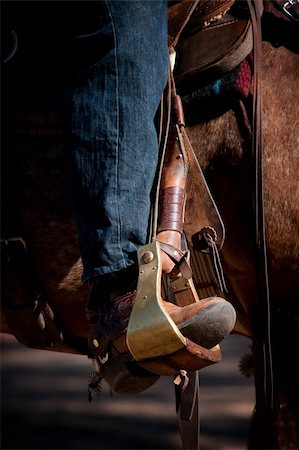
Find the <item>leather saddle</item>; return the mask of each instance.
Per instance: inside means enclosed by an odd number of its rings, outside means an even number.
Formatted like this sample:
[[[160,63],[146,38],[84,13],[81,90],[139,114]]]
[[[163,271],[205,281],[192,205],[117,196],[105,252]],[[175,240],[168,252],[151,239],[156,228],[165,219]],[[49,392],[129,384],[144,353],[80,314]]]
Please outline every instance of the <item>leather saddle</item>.
[[[169,7],[169,46],[175,48],[176,54],[176,63],[174,71],[177,86],[181,92],[186,92],[186,85],[190,89],[196,82],[215,79],[220,77],[240,64],[252,50],[253,44],[252,28],[246,2],[237,2],[233,0],[202,0],[192,2],[186,0]],[[194,8],[189,18],[191,3]]]

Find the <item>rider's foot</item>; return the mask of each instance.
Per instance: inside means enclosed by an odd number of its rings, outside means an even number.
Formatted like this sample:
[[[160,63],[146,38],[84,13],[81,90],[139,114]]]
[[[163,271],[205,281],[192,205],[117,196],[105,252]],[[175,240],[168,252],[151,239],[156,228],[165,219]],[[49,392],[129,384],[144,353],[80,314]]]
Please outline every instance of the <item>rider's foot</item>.
[[[103,358],[112,347],[119,353],[125,353],[129,351],[124,338],[127,328],[135,297],[136,279],[136,269],[132,268],[121,272],[117,278],[113,275],[106,277],[105,283],[101,277],[94,280],[90,297],[88,316],[90,328],[89,344],[92,353]],[[235,310],[229,302],[219,297],[210,297],[184,307],[180,307],[162,299],[164,307],[183,335],[195,343],[209,349],[216,345],[232,331],[236,318]],[[98,315],[94,312],[96,299],[102,298],[106,299]],[[118,289],[120,278],[123,284],[131,287],[128,289]],[[108,299],[107,293],[110,288],[110,295]]]

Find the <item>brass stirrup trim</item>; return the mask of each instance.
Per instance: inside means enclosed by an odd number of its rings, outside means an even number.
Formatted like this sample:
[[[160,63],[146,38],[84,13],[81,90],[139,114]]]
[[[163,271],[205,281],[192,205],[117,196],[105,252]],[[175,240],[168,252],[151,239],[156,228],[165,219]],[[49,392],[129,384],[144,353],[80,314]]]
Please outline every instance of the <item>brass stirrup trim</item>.
[[[186,346],[186,340],[166,311],[161,299],[161,287],[162,265],[160,258],[160,246],[158,240],[143,246],[138,249],[139,275],[136,296],[130,318],[127,333],[127,344],[130,351],[134,358],[138,361],[146,359],[158,357],[176,352]]]

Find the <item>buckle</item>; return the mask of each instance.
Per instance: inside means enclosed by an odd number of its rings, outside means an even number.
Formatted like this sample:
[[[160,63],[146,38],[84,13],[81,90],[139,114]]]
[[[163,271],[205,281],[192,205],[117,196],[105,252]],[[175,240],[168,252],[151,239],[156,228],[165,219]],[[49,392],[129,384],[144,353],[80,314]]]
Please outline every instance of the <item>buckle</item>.
[[[281,6],[283,11],[289,18],[297,23],[299,23],[299,0],[286,0]]]

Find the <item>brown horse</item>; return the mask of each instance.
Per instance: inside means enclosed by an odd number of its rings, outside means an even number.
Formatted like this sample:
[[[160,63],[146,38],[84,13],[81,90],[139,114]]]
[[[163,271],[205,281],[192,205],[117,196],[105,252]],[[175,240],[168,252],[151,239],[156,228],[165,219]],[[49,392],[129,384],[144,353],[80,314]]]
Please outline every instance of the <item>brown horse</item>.
[[[273,33],[268,29],[267,39],[271,42],[263,42],[263,52],[261,76],[262,81],[264,161],[264,186],[265,220],[270,300],[269,336],[272,360],[267,370],[272,371],[271,377],[266,379],[266,383],[273,383],[273,404],[270,408],[265,397],[265,361],[262,350],[261,327],[267,326],[260,323],[261,308],[256,275],[256,263],[254,245],[254,227],[252,211],[252,163],[250,155],[250,136],[244,120],[244,105],[238,104],[220,116],[189,127],[189,133],[198,158],[208,178],[226,227],[226,239],[222,251],[226,274],[230,284],[229,295],[237,310],[239,322],[236,327],[238,331],[252,337],[256,387],[256,408],[252,423],[251,448],[298,448],[296,413],[298,409],[298,362],[296,329],[298,322],[296,303],[299,297],[299,272],[298,268],[299,246],[299,211],[298,170],[299,120],[294,111],[298,102],[299,54],[292,51],[287,44],[278,48],[273,47],[286,23],[280,15],[272,20],[282,25]]]
[[[299,294],[298,277],[299,238],[298,233],[298,161],[297,157],[299,120],[294,108],[299,104],[297,82],[299,71],[299,56],[287,42],[276,48],[277,35],[271,36],[271,26],[266,40],[263,44],[262,67],[264,170],[265,216],[270,302],[269,320],[265,324],[257,280],[252,189],[253,173],[251,153],[251,131],[245,107],[240,101],[223,105],[221,113],[205,115],[205,111],[192,112],[188,131],[200,164],[207,178],[226,227],[226,237],[222,255],[228,286],[228,298],[234,303],[238,316],[235,332],[252,337],[256,386],[256,409],[252,423],[250,448],[297,448],[296,423],[298,365],[296,361],[296,328],[295,304]],[[5,300],[1,328],[5,332],[12,332],[23,342],[55,350],[85,353],[88,331],[84,311],[88,288],[81,283],[81,262],[77,242],[77,236],[69,201],[67,180],[65,172],[62,139],[56,123],[49,120],[38,124],[33,119],[32,124],[39,129],[39,134],[31,126],[27,117],[25,127],[18,115],[15,122],[17,133],[17,161],[20,166],[21,206],[23,229],[18,229],[6,238],[24,236],[29,250],[26,254],[21,240],[7,240],[4,251],[10,260],[5,266],[8,281],[4,287]],[[11,313],[10,302],[13,293],[19,304],[26,304],[28,308],[20,308],[19,321],[27,321],[33,332],[24,337],[23,332],[11,326]],[[284,29],[285,21],[279,14],[272,17]],[[36,336],[40,333],[41,345],[36,344]],[[54,315],[55,327],[51,321]]]

